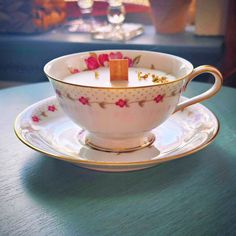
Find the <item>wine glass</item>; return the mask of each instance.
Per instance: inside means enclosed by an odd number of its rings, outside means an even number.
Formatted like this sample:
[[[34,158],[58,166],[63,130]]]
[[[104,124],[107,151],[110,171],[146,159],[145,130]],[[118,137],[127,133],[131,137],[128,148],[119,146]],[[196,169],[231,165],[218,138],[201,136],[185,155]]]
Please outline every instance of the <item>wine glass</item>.
[[[122,26],[125,19],[125,9],[123,5],[122,0],[108,0],[108,4],[109,4],[107,11],[107,16],[109,24],[110,22],[111,28],[111,33],[110,37],[116,39],[123,39],[124,32]]]
[[[68,29],[69,32],[92,32],[95,27],[96,23],[91,13],[92,13],[94,2],[93,0],[77,0],[78,7],[80,8],[81,16],[81,18],[74,21],[73,22]]]
[[[143,29],[142,25],[133,23],[124,23],[126,14],[124,6],[122,2],[122,0],[108,0],[107,18],[109,23],[109,25],[100,28],[96,28],[95,32],[92,33],[92,37],[95,39],[106,40],[123,41],[128,40],[139,35],[143,33]]]

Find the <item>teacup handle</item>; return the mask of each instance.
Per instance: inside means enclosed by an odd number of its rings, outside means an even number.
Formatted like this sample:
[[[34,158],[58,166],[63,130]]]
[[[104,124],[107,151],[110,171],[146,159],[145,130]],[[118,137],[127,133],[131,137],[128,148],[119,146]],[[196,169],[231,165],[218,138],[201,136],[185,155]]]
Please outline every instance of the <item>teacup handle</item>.
[[[176,108],[174,112],[176,112],[185,108],[186,107],[191,105],[202,101],[208,99],[216,94],[220,89],[222,85],[223,81],[222,75],[221,74],[219,70],[212,66],[208,65],[203,65],[194,69],[190,75],[189,76],[185,85],[185,89],[186,88],[190,81],[196,77],[197,76],[203,73],[209,73],[213,75],[215,80],[214,83],[211,88],[204,92],[194,97],[179,103]]]

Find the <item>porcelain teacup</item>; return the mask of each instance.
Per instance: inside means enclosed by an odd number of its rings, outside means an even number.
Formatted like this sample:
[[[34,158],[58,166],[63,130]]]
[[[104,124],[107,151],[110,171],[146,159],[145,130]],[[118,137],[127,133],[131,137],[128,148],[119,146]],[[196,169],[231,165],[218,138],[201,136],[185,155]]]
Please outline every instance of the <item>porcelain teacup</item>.
[[[105,151],[124,152],[136,150],[152,144],[155,138],[151,131],[156,127],[160,125],[174,113],[196,103],[200,102],[213,96],[220,90],[222,83],[222,77],[220,72],[214,67],[207,65],[200,66],[195,69],[189,61],[173,55],[149,51],[127,50],[112,50],[106,51],[85,52],[68,55],[54,59],[45,65],[44,70],[56,93],[57,98],[66,115],[68,115],[74,122],[87,131],[86,143],[96,149]],[[112,53],[115,54],[119,53],[124,58],[128,58],[132,66],[139,68],[153,68],[173,75],[176,79],[168,82],[155,84],[129,87],[122,86],[108,87],[101,85],[97,86],[85,85],[70,83],[64,79],[72,73],[76,73],[83,70],[87,70],[97,66],[104,66],[101,60],[94,64],[86,64],[92,57],[99,58],[99,55],[108,55]],[[185,101],[180,102],[181,95],[186,88],[189,82],[198,75],[204,73],[209,73],[214,76],[215,82],[209,90]]]

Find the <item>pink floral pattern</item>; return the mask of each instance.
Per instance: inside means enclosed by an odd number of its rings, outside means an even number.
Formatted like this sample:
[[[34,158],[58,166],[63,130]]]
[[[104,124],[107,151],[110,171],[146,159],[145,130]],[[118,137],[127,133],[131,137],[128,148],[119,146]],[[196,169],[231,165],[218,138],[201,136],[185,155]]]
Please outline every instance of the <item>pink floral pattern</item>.
[[[109,59],[122,59],[123,58],[123,54],[120,52],[111,52],[109,55]]]
[[[115,102],[91,100],[87,97],[83,96],[81,96],[78,98],[72,96],[69,93],[63,94],[58,90],[56,90],[56,92],[62,99],[65,98],[66,98],[72,101],[78,101],[83,105],[87,105],[98,104],[101,108],[105,109],[107,106],[108,105],[115,105],[121,108],[125,107],[129,107],[129,105],[133,103],[137,103],[140,107],[144,107],[146,102],[156,102],[157,104],[163,102],[165,97],[170,97],[175,96],[179,93],[181,93],[181,89],[177,89],[179,90],[170,91],[169,95],[163,94],[159,94],[154,97],[155,98],[141,100],[133,101],[130,102],[126,99],[121,98],[119,99]],[[49,107],[48,105],[48,111],[55,112],[53,111],[57,110],[55,106],[54,105],[50,105]]]
[[[100,54],[98,57],[99,64],[102,66],[104,66],[108,65],[109,59],[109,58],[108,54]]]
[[[32,121],[36,123],[38,123],[40,120],[38,116],[34,115],[33,117],[32,115]]]
[[[49,106],[48,107],[48,111],[55,112],[56,110],[56,109],[55,105],[51,105]]]
[[[156,103],[163,102],[163,99],[165,95],[157,95],[154,99],[154,100]]]
[[[36,115],[34,115],[31,117],[33,122],[36,123],[37,123],[43,119],[46,119],[44,118],[48,117],[47,112],[53,112],[57,111],[57,110],[56,106],[52,104],[53,105],[48,105],[47,110],[48,111],[42,111]]]
[[[123,108],[123,107],[127,107],[128,106],[127,101],[128,100],[120,99],[115,103],[115,104],[120,107]]]
[[[71,74],[75,74],[80,72],[80,70],[76,68],[70,68],[72,67],[68,68]]]
[[[88,98],[86,98],[82,96],[78,99],[81,104],[85,105],[89,105],[89,101]]]
[[[88,70],[94,70],[100,67],[99,63],[97,59],[97,57],[93,56],[91,56],[86,59],[85,60]]]
[[[133,60],[129,57],[125,56],[124,59],[128,59],[128,66],[131,67],[133,66]]]
[[[117,51],[117,52],[104,53],[100,54],[92,53],[94,52],[89,53],[89,57],[84,59],[86,65],[86,69],[85,70],[94,70],[100,67],[107,67],[109,64],[109,60],[116,59],[127,59],[129,67],[133,67],[133,66],[138,64],[140,60],[141,56],[140,55],[133,58],[133,59],[127,56],[123,56],[122,52]],[[68,67],[68,69],[71,74],[75,74],[81,72],[78,68],[70,67]]]

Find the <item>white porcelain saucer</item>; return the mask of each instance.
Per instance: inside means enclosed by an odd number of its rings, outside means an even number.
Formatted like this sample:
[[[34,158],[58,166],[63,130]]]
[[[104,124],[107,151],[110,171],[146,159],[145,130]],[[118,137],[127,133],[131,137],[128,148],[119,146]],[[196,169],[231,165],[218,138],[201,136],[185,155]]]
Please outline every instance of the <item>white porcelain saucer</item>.
[[[133,152],[125,153],[115,153],[99,151],[92,148],[84,144],[85,135],[85,131],[71,121],[64,113],[60,107],[55,97],[51,97],[34,104],[19,114],[15,122],[15,132],[18,138],[25,144],[35,150],[55,158],[73,163],[83,167],[96,170],[116,172],[136,170],[146,168],[168,161],[189,155],[205,147],[213,141],[219,130],[219,122],[215,115],[208,109],[200,104],[196,104],[174,114],[163,124],[152,131],[156,138],[155,142],[150,146]]]

